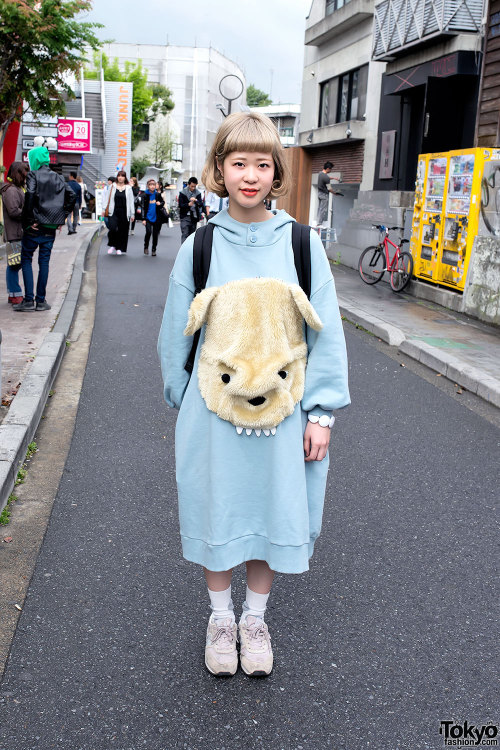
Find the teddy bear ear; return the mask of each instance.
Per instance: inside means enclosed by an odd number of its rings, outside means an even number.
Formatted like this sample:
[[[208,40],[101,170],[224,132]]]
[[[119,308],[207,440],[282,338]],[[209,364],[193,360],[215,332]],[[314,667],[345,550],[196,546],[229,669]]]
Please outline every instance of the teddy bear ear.
[[[315,330],[318,331],[322,329],[323,325],[319,317],[301,287],[296,284],[289,284],[289,288],[292,296],[300,312],[308,325]]]
[[[183,334],[189,336],[194,334],[197,330],[201,328],[206,321],[211,303],[219,291],[219,287],[208,287],[195,296],[190,306],[188,314],[188,322]]]

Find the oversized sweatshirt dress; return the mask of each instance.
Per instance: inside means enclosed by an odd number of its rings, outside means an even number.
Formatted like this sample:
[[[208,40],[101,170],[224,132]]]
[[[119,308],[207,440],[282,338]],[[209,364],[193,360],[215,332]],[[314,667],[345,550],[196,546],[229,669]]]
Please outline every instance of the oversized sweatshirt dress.
[[[248,560],[266,560],[272,570],[285,573],[301,573],[308,569],[316,538],[320,533],[329,460],[304,462],[303,438],[308,412],[320,416],[350,404],[345,343],[331,268],[317,232],[311,231],[311,303],[323,323],[321,332],[305,327],[308,352],[304,396],[291,415],[282,420],[274,434],[238,433],[233,425],[208,409],[200,393],[197,368],[206,328],[202,329],[191,378],[184,368],[192,343],[192,337],[184,335],[189,309],[194,296],[193,263],[193,234],[181,246],[170,277],[169,288],[158,344],[167,405],[179,409],[175,440],[176,472],[181,540],[184,557],[213,571],[224,571]],[[218,286],[240,279],[264,277],[298,284],[291,240],[292,217],[283,211],[274,212],[267,221],[244,224],[233,220],[226,209],[210,220],[215,226],[207,287]]]

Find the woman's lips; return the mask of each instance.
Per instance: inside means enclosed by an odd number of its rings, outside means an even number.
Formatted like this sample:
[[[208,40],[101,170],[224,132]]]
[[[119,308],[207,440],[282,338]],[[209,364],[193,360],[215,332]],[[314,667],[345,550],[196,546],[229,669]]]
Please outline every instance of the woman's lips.
[[[258,190],[256,189],[242,189],[241,192],[246,195],[249,196],[253,196],[257,194]]]

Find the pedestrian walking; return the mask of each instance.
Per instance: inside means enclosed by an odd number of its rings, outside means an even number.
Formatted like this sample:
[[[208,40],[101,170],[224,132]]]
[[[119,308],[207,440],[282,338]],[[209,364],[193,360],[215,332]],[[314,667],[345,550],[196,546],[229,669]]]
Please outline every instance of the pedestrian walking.
[[[146,229],[144,241],[144,254],[149,255],[149,243],[152,234],[152,256],[156,257],[158,238],[162,223],[161,209],[164,208],[165,202],[161,195],[157,190],[158,183],[153,179],[150,179],[147,184],[147,188],[142,197],[142,214],[143,220],[142,222]]]
[[[6,183],[0,187],[0,194],[3,205],[4,229],[4,239],[11,245],[7,255],[6,284],[8,295],[8,302],[12,304],[20,304],[23,300],[22,290],[19,282],[19,272],[21,268],[21,242],[23,233],[22,222],[22,213],[25,197],[25,187],[26,177],[29,167],[25,162],[13,162],[8,170]]]
[[[65,222],[68,216],[73,210],[76,200],[76,195],[61,176],[49,168],[50,158],[48,149],[44,147],[35,147],[28,152],[30,170],[26,177],[26,191],[22,217],[23,229],[21,256],[21,263],[25,293],[23,301],[12,308],[17,312],[25,312],[50,310],[51,306],[46,302],[46,287],[48,279],[50,258],[56,232]],[[34,283],[32,265],[33,255],[38,248],[38,271],[35,307]]]
[[[112,254],[121,255],[127,252],[129,229],[130,222],[135,215],[134,196],[125,171],[119,170],[116,176],[116,182],[110,186],[107,200],[108,216],[108,254]]]
[[[87,198],[90,197],[87,186],[83,179],[82,175],[78,175],[77,180],[81,188],[81,203],[79,215],[79,219],[78,224],[80,225],[82,221],[82,214],[83,210],[88,208]]]
[[[68,185],[75,193],[76,197],[76,201],[72,211],[68,217],[67,222],[69,236],[77,232],[76,228],[79,223],[81,206],[82,204],[82,189],[77,180],[77,174],[75,171],[71,171],[69,176]]]
[[[141,200],[140,191],[137,178],[132,176],[130,179],[130,186],[131,186],[134,198],[134,207],[135,211],[134,216],[130,228],[130,234],[134,236],[135,230],[135,226],[137,218],[142,216]]]
[[[229,206],[202,228],[204,243],[213,226],[211,260],[204,290],[195,294],[201,283],[193,262],[207,261],[209,253],[198,254],[198,234],[183,243],[174,264],[158,345],[167,405],[179,409],[175,446],[181,542],[185,559],[203,566],[212,612],[208,623],[204,663],[213,675],[233,675],[237,668],[236,637],[239,630],[241,668],[248,676],[269,675],[273,666],[273,653],[265,612],[275,572],[300,574],[306,571],[320,530],[329,459],[328,450],[334,410],[349,404],[345,342],[330,266],[317,233],[302,229],[310,242],[310,300],[298,284],[292,241],[293,218],[283,210],[267,212],[263,200],[281,197],[292,185],[277,129],[269,118],[255,113],[233,113],[221,123],[202,175],[204,185],[223,199],[229,195]],[[245,561],[247,576],[246,598],[237,630],[231,596],[232,569]],[[187,361],[196,330],[202,330],[190,376]]]
[[[181,241],[184,242],[188,236],[196,231],[197,224],[201,219],[204,212],[204,208],[201,193],[197,188],[198,181],[196,177],[189,177],[188,184],[179,194],[179,210],[181,230]]]
[[[229,201],[227,197],[223,198],[218,196],[216,193],[210,191],[206,193],[205,202],[205,206],[207,218],[211,219],[221,211],[227,208]]]

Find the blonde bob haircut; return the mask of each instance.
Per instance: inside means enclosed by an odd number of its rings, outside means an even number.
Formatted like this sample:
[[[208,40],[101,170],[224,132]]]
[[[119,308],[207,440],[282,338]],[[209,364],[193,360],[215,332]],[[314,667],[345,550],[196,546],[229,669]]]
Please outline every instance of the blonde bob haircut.
[[[271,153],[274,161],[274,179],[271,190],[266,198],[272,199],[280,197],[288,193],[291,187],[291,176],[288,164],[284,157],[284,150],[280,140],[278,131],[269,117],[253,112],[239,112],[227,116],[218,131],[213,145],[208,156],[202,173],[201,180],[207,191],[213,192],[220,197],[228,196],[222,175],[216,163],[222,164],[229,154],[236,151]]]

